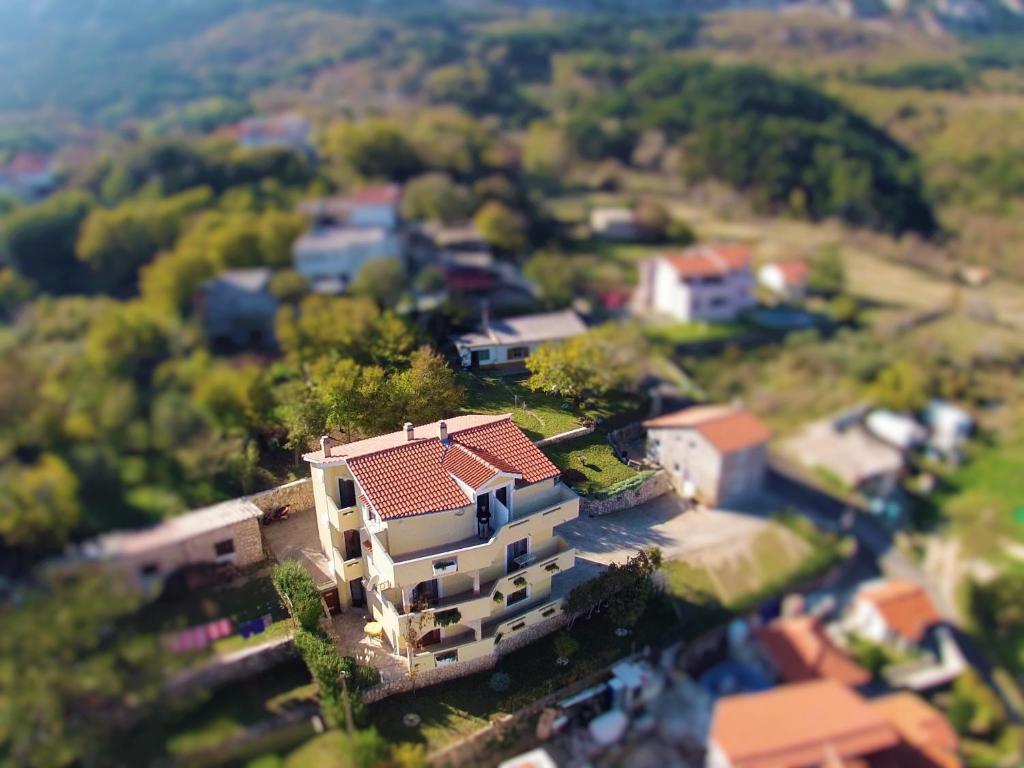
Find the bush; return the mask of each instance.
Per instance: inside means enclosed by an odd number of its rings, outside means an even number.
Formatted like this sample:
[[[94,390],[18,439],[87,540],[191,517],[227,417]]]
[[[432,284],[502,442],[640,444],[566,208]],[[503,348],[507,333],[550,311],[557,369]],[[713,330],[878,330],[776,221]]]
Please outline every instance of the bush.
[[[303,629],[312,632],[317,630],[323,613],[320,595],[311,577],[304,567],[298,561],[290,560],[275,567],[272,576],[275,586],[288,603],[294,618]]]
[[[580,643],[567,632],[564,631],[555,636],[553,643],[553,648],[557,657],[568,659],[572,658],[578,651],[580,647]]]
[[[639,487],[649,478],[655,473],[652,471],[643,471],[627,479],[614,484],[606,488],[600,489],[588,495],[588,497],[594,500],[602,500],[611,498]],[[565,474],[563,471],[563,478]]]

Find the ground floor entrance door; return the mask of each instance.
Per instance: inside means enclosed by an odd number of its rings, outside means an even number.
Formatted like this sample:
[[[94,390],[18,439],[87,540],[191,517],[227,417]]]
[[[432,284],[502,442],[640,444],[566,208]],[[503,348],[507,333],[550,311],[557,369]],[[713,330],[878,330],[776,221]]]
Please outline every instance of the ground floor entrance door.
[[[366,603],[365,591],[361,579],[356,579],[350,582],[349,582],[352,605],[358,607],[365,607]]]
[[[335,615],[341,612],[341,607],[340,600],[337,588],[332,588],[321,593],[324,600],[331,615]]]

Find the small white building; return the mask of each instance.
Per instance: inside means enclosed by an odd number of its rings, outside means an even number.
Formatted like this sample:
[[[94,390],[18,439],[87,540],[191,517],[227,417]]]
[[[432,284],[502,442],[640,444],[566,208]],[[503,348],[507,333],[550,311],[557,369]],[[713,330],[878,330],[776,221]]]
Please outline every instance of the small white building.
[[[481,326],[477,331],[450,337],[464,368],[498,368],[521,367],[526,359],[542,344],[562,341],[586,333],[587,327],[581,318],[571,310],[491,320],[485,311]]]
[[[12,156],[7,163],[0,167],[0,192],[10,194],[26,201],[38,200],[50,193],[56,185],[55,163],[51,155],[35,152],[20,152]]]
[[[916,646],[924,640],[929,630],[942,622],[942,618],[924,587],[914,582],[902,580],[880,580],[865,584],[858,591],[843,621],[846,629],[877,643],[891,643],[903,646]]]
[[[764,264],[758,271],[758,281],[766,288],[784,301],[791,302],[803,301],[806,295],[809,266],[807,262],[802,260],[785,260]]]
[[[649,458],[662,466],[668,473],[678,493],[688,500],[698,499],[708,505],[731,503],[755,494],[762,489],[767,460],[767,446],[772,434],[767,426],[746,410],[729,405],[708,405],[691,407],[645,421],[643,425],[647,430],[647,450]]]
[[[959,460],[963,445],[974,429],[974,422],[972,416],[962,408],[943,400],[933,399],[925,409],[924,420],[930,429],[928,443],[929,447],[948,460],[955,461]]]
[[[253,348],[270,347],[274,345],[274,318],[281,302],[268,290],[272,273],[268,267],[230,270],[204,283],[196,295],[196,304],[206,338],[216,343]]]
[[[910,416],[883,409],[878,409],[869,413],[865,419],[865,427],[878,439],[902,451],[908,451],[923,443],[927,435],[923,426]]]
[[[402,189],[398,184],[383,185],[367,187],[357,190],[344,199],[348,214],[347,225],[354,227],[377,227],[389,230],[397,229],[400,222],[400,208]]]
[[[363,266],[368,262],[379,259],[400,259],[402,255],[401,239],[396,233],[382,227],[362,227],[338,226],[315,229],[299,238],[293,246],[293,258],[295,269],[310,281],[313,290],[328,293],[339,293],[345,291]]]
[[[607,240],[618,241],[626,241],[636,239],[639,233],[634,212],[630,209],[625,207],[603,207],[592,210],[589,217],[590,228],[593,235]]]
[[[637,309],[643,312],[670,317],[682,322],[726,322],[734,320],[739,314],[756,306],[755,281],[751,271],[749,249],[735,245],[700,245],[674,253],[664,253],[642,265],[635,302]]]
[[[281,148],[303,153],[311,153],[313,148],[310,138],[310,123],[304,116],[294,113],[286,113],[277,115],[251,117],[223,129],[217,133],[234,139],[242,146],[249,148]]]

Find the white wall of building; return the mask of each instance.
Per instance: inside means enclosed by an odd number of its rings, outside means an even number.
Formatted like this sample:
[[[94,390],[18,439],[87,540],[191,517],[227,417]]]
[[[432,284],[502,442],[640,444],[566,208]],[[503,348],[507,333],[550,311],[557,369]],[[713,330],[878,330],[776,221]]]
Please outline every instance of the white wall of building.
[[[748,270],[739,270],[728,273],[724,277],[683,279],[668,262],[661,260],[655,265],[652,303],[654,312],[672,317],[683,322],[727,322],[735,319],[739,313],[756,306],[754,279]]]

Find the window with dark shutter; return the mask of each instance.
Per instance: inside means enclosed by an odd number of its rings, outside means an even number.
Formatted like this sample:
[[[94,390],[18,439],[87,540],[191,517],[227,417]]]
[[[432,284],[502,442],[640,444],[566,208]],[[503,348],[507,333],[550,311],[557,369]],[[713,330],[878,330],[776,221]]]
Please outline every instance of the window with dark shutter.
[[[339,478],[338,482],[339,486],[339,508],[345,508],[355,506],[355,490],[354,481],[350,479]]]

